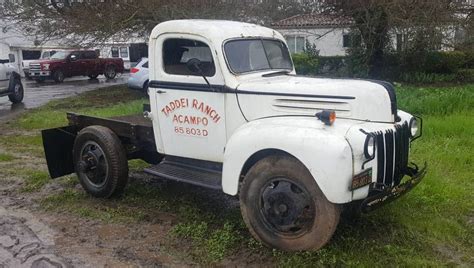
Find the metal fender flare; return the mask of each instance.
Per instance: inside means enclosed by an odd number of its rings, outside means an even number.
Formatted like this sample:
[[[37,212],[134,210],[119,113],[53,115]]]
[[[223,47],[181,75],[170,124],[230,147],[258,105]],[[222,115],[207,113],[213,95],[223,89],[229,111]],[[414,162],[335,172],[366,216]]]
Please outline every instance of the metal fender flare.
[[[315,121],[315,126],[292,126],[288,124],[279,124],[278,119],[266,119],[248,123],[237,130],[229,140],[226,146],[224,157],[222,180],[223,192],[232,195],[237,195],[241,176],[247,161],[260,152],[267,150],[272,150],[284,152],[296,158],[306,166],[329,201],[333,203],[342,204],[352,201],[352,193],[349,189],[353,173],[352,154],[350,146],[343,135],[337,135],[321,126],[321,122]]]

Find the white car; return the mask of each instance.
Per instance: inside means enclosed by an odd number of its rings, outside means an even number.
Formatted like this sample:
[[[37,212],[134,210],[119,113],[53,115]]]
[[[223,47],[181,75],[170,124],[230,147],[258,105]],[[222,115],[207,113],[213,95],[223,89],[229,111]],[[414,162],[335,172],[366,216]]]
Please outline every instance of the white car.
[[[149,76],[148,65],[148,58],[142,58],[142,60],[134,67],[130,69],[130,76],[128,80],[128,87],[132,89],[142,90],[147,93],[148,87]]]
[[[150,36],[150,61],[149,104],[145,115],[150,121],[144,123],[142,115],[107,119],[68,113],[69,126],[43,131],[43,143],[50,173],[53,178],[76,172],[85,191],[96,197],[111,197],[124,191],[128,178],[128,160],[140,158],[152,165],[144,171],[161,179],[168,179],[217,190],[233,196],[239,195],[242,216],[251,234],[265,245],[289,251],[295,251],[321,248],[330,240],[338,224],[341,210],[348,205],[358,205],[362,211],[368,212],[406,193],[420,182],[426,173],[426,167],[418,167],[409,161],[410,146],[421,134],[421,119],[398,109],[395,88],[388,82],[304,77],[297,75],[284,37],[275,30],[251,24],[225,21],[194,20],[166,21],[155,27]]]

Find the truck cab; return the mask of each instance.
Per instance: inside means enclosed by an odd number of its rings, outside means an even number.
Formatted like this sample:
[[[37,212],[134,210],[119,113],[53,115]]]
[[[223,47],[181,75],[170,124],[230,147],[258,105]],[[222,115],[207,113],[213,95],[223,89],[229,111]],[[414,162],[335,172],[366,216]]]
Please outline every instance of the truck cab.
[[[149,42],[149,93],[150,103],[144,115],[150,120],[147,126],[122,118],[108,120],[69,114],[70,127],[44,131],[46,155],[52,176],[57,177],[75,171],[87,192],[97,197],[108,197],[122,191],[126,182],[126,159],[141,158],[152,164],[145,172],[160,177],[220,190],[227,194],[239,196],[243,218],[253,236],[265,245],[289,251],[319,249],[329,241],[336,228],[341,211],[345,206],[356,204],[360,211],[368,212],[403,195],[419,183],[427,170],[409,163],[410,145],[422,135],[422,119],[398,109],[395,89],[390,83],[379,81],[303,77],[296,74],[285,40],[277,31],[257,25],[237,22],[200,20],[180,20],[161,23],[152,31]],[[59,148],[53,148],[59,137],[69,139]],[[70,162],[63,157],[70,150]],[[97,168],[106,165],[106,169],[99,173]],[[110,158],[122,163],[111,163]]]

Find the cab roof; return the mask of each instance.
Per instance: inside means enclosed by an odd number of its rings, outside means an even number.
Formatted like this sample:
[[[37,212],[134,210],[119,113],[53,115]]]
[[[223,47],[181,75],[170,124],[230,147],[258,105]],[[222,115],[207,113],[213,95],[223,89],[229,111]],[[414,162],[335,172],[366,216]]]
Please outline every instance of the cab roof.
[[[221,43],[228,39],[239,38],[248,38],[255,37],[272,38],[284,40],[283,36],[275,30],[265,27],[253,24],[233,21],[217,20],[173,20],[158,24],[153,30],[150,36],[150,39],[156,39],[160,35],[166,33],[178,33],[199,35],[206,38],[215,43]]]

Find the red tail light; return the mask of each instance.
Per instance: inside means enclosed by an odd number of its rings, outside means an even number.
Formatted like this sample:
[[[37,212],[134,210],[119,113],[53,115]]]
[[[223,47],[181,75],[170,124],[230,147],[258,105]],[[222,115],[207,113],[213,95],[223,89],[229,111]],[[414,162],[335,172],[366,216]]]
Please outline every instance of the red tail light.
[[[134,67],[130,69],[130,73],[132,73],[133,74],[138,72],[139,70],[140,69]]]

